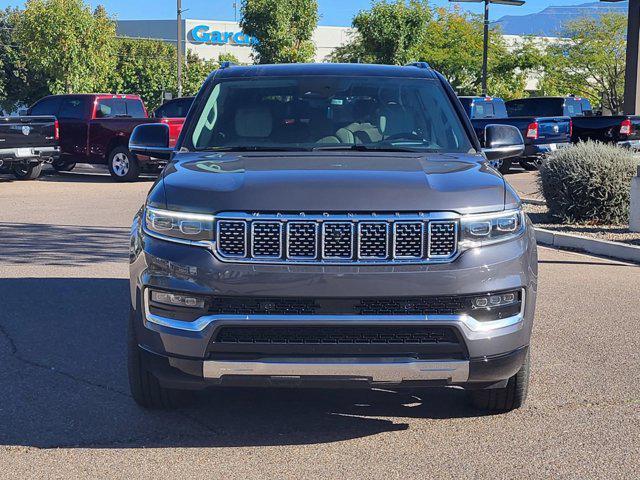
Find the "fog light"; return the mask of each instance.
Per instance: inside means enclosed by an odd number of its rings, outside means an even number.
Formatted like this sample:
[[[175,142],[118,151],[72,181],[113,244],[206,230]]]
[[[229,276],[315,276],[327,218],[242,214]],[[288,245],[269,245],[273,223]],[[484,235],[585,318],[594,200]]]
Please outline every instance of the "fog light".
[[[519,302],[519,292],[510,292],[506,293],[493,295],[479,296],[472,299],[472,305],[474,309],[482,309],[512,305]]]
[[[151,300],[154,302],[168,305],[192,308],[204,308],[204,300],[198,297],[187,295],[154,290],[151,293]]]

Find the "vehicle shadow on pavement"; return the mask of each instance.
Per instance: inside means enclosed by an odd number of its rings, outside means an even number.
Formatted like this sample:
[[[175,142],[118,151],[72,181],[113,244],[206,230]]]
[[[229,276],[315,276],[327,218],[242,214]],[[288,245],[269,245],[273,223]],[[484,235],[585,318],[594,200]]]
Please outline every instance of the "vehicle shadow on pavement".
[[[0,445],[15,445],[45,448],[63,447],[114,448],[284,445],[326,443],[409,429],[403,418],[444,418],[478,416],[477,412],[466,406],[464,392],[450,389],[407,392],[352,390],[278,390],[272,389],[214,390],[201,393],[193,406],[172,412],[146,411],[137,406],[129,395],[126,370],[126,334],[128,314],[128,281],[124,279],[89,278],[0,278],[3,305],[0,311],[0,419]]]
[[[125,227],[103,227],[0,222],[0,238],[2,238],[2,247],[0,251],[0,263],[7,265],[44,265],[77,266],[102,262],[111,262],[124,261],[128,258],[129,228]]]

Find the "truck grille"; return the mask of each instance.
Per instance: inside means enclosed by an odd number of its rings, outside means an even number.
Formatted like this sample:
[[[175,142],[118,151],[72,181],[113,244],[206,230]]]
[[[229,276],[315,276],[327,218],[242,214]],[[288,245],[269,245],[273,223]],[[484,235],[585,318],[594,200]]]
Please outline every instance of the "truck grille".
[[[453,315],[460,314],[470,311],[472,307],[471,297],[464,296],[420,297],[327,298],[283,297],[248,297],[216,296],[210,301],[207,313],[213,315],[223,315],[227,314],[236,315]]]
[[[266,261],[272,263],[287,263],[291,262],[322,263],[378,263],[447,261],[457,254],[458,220],[430,220],[423,216],[415,218],[391,215],[387,216],[373,215],[362,216],[338,215],[317,215],[307,217],[303,215],[238,215],[242,218],[227,218],[223,215],[217,219],[216,230],[217,234],[216,243],[217,252],[222,259],[233,259],[237,261]]]
[[[459,339],[450,327],[411,326],[363,326],[353,327],[331,326],[225,326],[220,328],[212,341],[216,343],[261,344],[412,344],[459,343]]]

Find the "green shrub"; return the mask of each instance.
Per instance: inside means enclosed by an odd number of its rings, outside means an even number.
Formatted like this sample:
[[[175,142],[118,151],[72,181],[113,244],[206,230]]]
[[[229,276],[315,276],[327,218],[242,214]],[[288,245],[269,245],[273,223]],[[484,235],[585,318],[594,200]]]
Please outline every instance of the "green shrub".
[[[640,162],[639,157],[630,150],[597,142],[587,142],[554,152],[541,167],[539,184],[551,215],[566,223],[584,222],[614,224],[624,223],[628,222],[631,178],[637,173],[637,166]]]

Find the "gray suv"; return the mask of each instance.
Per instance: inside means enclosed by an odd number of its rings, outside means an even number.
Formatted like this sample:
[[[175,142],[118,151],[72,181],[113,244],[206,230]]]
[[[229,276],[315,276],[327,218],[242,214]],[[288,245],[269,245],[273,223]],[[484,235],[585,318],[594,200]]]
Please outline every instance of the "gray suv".
[[[537,253],[533,230],[516,193],[486,160],[517,156],[523,149],[521,134],[513,127],[489,124],[479,140],[453,90],[442,76],[422,63],[404,66],[322,64],[254,66],[225,65],[209,76],[193,103],[175,149],[170,149],[167,125],[138,125],[130,140],[131,152],[170,160],[133,223],[131,232],[130,283],[131,307],[128,354],[130,385],[134,399],[144,407],[170,407],[183,404],[194,390],[217,386],[386,387],[458,386],[467,390],[476,407],[504,412],[524,404],[529,379],[529,348],[537,291]]]

